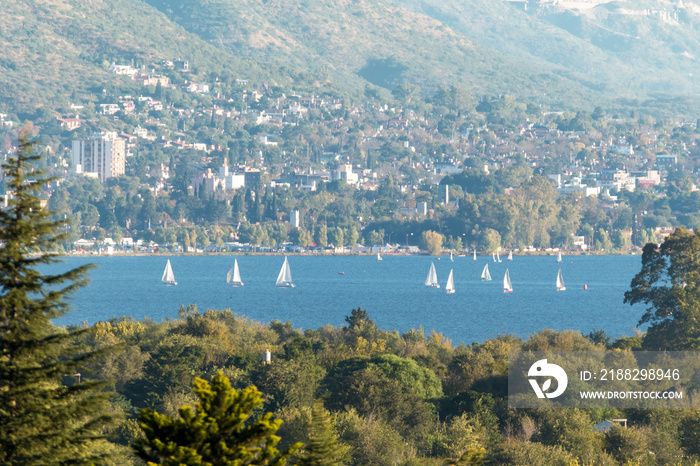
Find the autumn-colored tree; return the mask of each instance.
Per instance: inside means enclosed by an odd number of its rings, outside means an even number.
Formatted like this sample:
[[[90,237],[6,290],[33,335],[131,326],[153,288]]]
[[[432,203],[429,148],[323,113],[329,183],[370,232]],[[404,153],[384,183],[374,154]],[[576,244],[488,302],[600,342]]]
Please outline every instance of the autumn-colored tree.
[[[441,252],[443,247],[444,235],[434,231],[429,230],[423,232],[421,236],[421,243],[424,249],[428,251],[432,255],[437,255]]]

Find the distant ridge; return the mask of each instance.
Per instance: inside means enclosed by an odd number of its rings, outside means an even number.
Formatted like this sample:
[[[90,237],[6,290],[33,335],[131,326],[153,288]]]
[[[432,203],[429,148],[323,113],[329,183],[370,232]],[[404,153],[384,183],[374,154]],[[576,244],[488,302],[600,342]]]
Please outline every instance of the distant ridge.
[[[621,2],[566,2],[479,0],[340,0],[334,2],[271,0],[144,0],[49,0],[41,2],[6,0],[0,10],[0,110],[17,109],[28,112],[47,104],[67,108],[70,101],[116,86],[122,89],[137,85],[106,70],[111,62],[144,65],[161,60],[188,59],[192,66],[192,75],[248,79],[252,82],[290,85],[303,90],[338,92],[361,98],[367,87],[387,95],[405,82],[417,86],[417,91],[428,95],[444,84],[461,84],[477,96],[507,93],[566,109],[585,108],[621,100],[639,106],[649,99],[697,98],[700,93],[700,32],[700,7],[697,0]]]

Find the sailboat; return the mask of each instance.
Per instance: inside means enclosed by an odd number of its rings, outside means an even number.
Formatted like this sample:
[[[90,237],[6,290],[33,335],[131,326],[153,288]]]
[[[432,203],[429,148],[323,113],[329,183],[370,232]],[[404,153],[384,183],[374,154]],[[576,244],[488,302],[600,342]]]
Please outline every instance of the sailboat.
[[[291,288],[295,287],[292,281],[291,271],[289,266],[287,257],[286,256],[283,265],[279,273],[276,283],[276,287],[286,287]]]
[[[505,273],[503,284],[504,288],[504,293],[511,293],[513,290],[509,274],[509,270],[507,269]]]
[[[234,264],[227,274],[227,283],[231,284],[234,287],[239,287],[244,285],[241,279],[239,268],[237,261],[235,258]]]
[[[558,254],[557,262],[562,262],[562,256],[560,251]]]
[[[474,248],[473,255],[473,260],[476,261],[477,259],[476,252],[476,248]]]
[[[451,251],[450,254],[450,261],[452,262],[454,261],[453,257],[453,253]]]
[[[494,262],[497,262],[495,252],[492,252],[492,258]]]
[[[377,260],[380,261],[382,260],[382,258],[379,252],[377,252]]]
[[[174,275],[170,261],[168,258],[166,265],[161,281],[166,285],[177,285],[177,282],[175,280]]]
[[[507,260],[509,261],[513,261],[513,258],[512,251],[509,251],[509,254]]]
[[[449,274],[446,286],[446,292],[447,294],[451,294],[455,292],[454,282],[453,273],[453,269],[451,269],[450,274]]]
[[[437,277],[436,270],[434,266],[434,263],[431,263],[431,264],[428,275],[426,279],[425,284],[427,286],[438,288],[440,287]]]
[[[492,279],[488,269],[488,264],[486,264],[482,272],[481,276],[481,280],[484,281],[489,281]]]
[[[500,256],[497,250],[496,252],[496,261],[500,263],[501,262],[503,261],[500,258]]]
[[[563,279],[563,277],[561,267],[558,272],[557,277],[556,283],[557,291],[565,291],[566,289]]]

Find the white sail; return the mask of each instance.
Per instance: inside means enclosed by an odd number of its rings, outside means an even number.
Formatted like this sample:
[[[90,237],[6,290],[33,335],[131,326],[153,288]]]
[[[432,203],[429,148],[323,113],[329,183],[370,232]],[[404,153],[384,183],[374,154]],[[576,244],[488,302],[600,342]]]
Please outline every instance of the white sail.
[[[497,250],[496,255],[497,262],[502,262],[502,261],[498,252]]]
[[[382,260],[382,258],[379,252],[377,254],[377,260],[380,261]]]
[[[558,257],[557,262],[562,262],[562,256],[560,251],[558,254]]]
[[[286,256],[283,265],[280,271],[276,282],[276,286],[281,287],[295,287],[292,281],[291,271],[289,265],[287,257]]]
[[[243,286],[243,283],[241,279],[239,268],[237,261],[235,258],[233,267],[229,271],[227,275],[227,283],[228,283],[235,287],[238,286]]]
[[[557,277],[556,283],[557,291],[562,291],[566,290],[565,284],[564,284],[562,272],[561,267],[558,272]]]
[[[453,259],[453,254],[454,253],[450,252],[450,260],[451,262],[455,261]]]
[[[446,286],[446,292],[447,294],[451,294],[455,292],[454,282],[453,273],[453,269],[451,269],[450,274],[449,274]]]
[[[171,264],[169,260],[167,260],[166,266],[161,280],[164,284],[169,285],[177,285],[172,268]]]
[[[486,264],[482,272],[481,276],[481,280],[485,281],[489,281],[492,280],[490,273],[488,269],[488,264]]]
[[[431,263],[431,264],[428,275],[425,282],[425,285],[437,288],[441,287],[440,286],[438,282],[436,271],[434,264],[435,263]]]
[[[492,258],[494,262],[497,262],[495,252],[492,252]]]
[[[476,252],[476,248],[474,248],[473,255],[473,260],[476,261],[477,259]]]
[[[505,273],[503,284],[504,290],[504,292],[508,293],[513,291],[513,290],[509,274],[509,270],[507,269]]]
[[[513,258],[512,251],[509,251],[509,254],[507,260],[509,261],[513,261]]]

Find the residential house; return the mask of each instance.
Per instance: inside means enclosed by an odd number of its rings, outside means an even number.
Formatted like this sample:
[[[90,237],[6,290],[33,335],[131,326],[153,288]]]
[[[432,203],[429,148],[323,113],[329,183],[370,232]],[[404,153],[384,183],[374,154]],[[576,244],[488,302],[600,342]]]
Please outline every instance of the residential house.
[[[60,118],[56,119],[60,122],[60,127],[65,129],[69,131],[73,131],[81,126],[81,121],[78,114],[73,118]]]
[[[358,174],[353,173],[352,165],[348,164],[343,165],[337,170],[333,172],[333,179],[338,180],[344,180],[347,185],[357,186],[359,179]]]
[[[601,187],[606,190],[615,191],[619,191],[626,190],[632,192],[635,190],[636,185],[636,181],[635,177],[630,175],[626,170],[614,169],[603,169],[599,181]]]
[[[120,109],[118,104],[110,103],[106,104],[100,104],[101,111],[103,115],[112,115],[118,112]]]
[[[195,83],[191,82],[192,83],[187,84],[185,88],[186,91],[192,93],[207,93],[211,90],[210,89],[208,84],[199,83]]]

